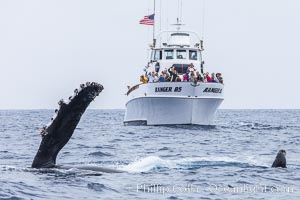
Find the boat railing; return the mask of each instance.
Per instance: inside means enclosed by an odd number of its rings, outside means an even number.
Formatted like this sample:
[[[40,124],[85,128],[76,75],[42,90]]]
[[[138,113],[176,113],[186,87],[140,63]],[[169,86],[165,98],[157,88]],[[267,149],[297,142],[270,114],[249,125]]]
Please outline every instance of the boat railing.
[[[138,84],[134,86],[129,88],[129,89],[125,95],[127,95],[127,96],[133,91],[139,88],[139,86],[143,84],[148,84],[146,83],[140,83],[142,84]]]
[[[140,85],[149,84],[165,83],[174,83],[181,84],[186,83],[184,84],[188,83],[196,85],[194,86],[199,86],[201,84],[211,84],[211,83],[224,85],[223,83],[213,82],[191,82],[184,81],[180,82],[155,82],[141,83],[129,88],[129,89],[125,95],[127,95],[127,97],[130,93],[139,88]]]

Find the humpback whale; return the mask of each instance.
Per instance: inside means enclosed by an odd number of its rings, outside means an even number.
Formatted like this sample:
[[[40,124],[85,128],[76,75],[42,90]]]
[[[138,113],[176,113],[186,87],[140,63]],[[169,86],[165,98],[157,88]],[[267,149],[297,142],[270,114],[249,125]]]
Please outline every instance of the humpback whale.
[[[276,168],[280,167],[282,168],[286,168],[286,151],[284,150],[279,150],[279,152],[278,152],[276,157],[272,165],[272,167]]]
[[[72,136],[75,129],[81,118],[81,117],[89,105],[102,91],[104,89],[102,85],[94,82],[88,82],[85,84],[81,84],[79,89],[75,89],[73,96],[68,103],[65,103],[63,99],[58,102],[60,108],[57,110],[55,110],[55,114],[52,118],[50,123],[42,128],[41,133],[42,139],[41,143],[32,163],[32,168],[56,168],[67,169],[74,168],[93,171],[111,173],[119,173],[125,171],[119,170],[93,166],[81,166],[77,167],[59,166],[56,165],[56,159],[58,154],[61,149],[65,146]],[[286,168],[286,154],[285,150],[280,150],[277,155],[272,167],[279,167]]]
[[[102,85],[95,83],[96,84],[86,86],[83,84],[80,85],[80,92],[79,89],[77,94],[72,98],[68,104],[61,100],[59,102],[60,109],[55,112],[56,117],[52,119],[49,125],[45,126],[41,131],[42,139],[41,143],[32,164],[32,168],[50,168],[55,167],[56,163],[56,157],[59,152],[65,145],[68,142],[81,118],[82,115],[91,102],[98,96],[100,92],[104,89]]]

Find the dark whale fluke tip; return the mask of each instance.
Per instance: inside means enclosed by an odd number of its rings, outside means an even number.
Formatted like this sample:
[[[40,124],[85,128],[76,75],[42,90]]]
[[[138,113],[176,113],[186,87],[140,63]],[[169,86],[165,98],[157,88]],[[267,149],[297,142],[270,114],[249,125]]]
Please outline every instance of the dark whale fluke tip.
[[[286,151],[284,150],[279,150],[279,152],[278,152],[276,157],[272,165],[273,168],[279,168],[277,167],[286,168]]]
[[[34,168],[50,168],[55,167],[57,154],[65,145],[68,142],[72,135],[83,114],[89,105],[101,92],[104,89],[102,85],[96,83],[92,85],[90,84],[86,85],[82,84],[80,86],[80,91],[77,89],[75,93],[78,93],[72,98],[70,98],[70,102],[66,103],[64,100],[60,100],[59,103],[60,108],[57,110],[55,110],[55,115],[49,125],[45,126],[41,129],[42,140],[38,151],[33,161],[32,166]]]

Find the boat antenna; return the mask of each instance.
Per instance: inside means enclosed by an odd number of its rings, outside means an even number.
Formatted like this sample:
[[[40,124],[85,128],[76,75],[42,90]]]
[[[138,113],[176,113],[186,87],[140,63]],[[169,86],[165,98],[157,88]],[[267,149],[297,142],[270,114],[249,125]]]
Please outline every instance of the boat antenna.
[[[203,0],[202,13],[202,40],[204,40],[205,28],[205,12],[206,8],[205,10],[206,4],[206,0]]]
[[[178,32],[181,28],[181,26],[186,25],[181,23],[182,21],[182,0],[178,0],[178,9],[177,18],[177,22],[174,24],[171,25],[175,25]]]
[[[204,36],[205,32],[205,16],[206,4],[206,0],[202,0],[203,3],[202,8],[202,40],[200,40],[200,47],[202,51],[204,50],[203,45]],[[203,68],[205,63],[202,58],[201,56],[201,65],[200,63],[201,68],[201,72],[202,74],[204,73],[204,69]]]
[[[155,14],[156,10],[156,0],[154,0],[154,18],[153,31],[153,46],[154,48],[156,44],[155,33],[155,23],[156,25],[155,20],[155,16],[156,12]]]
[[[178,7],[177,20],[177,24],[181,23],[182,19],[182,0],[178,0]]]
[[[159,13],[160,11],[159,16],[160,16],[159,21],[159,28],[161,32],[162,22],[161,24],[162,14],[162,1],[160,1],[160,4]]]
[[[180,0],[180,23],[182,20],[182,8],[183,10],[182,6],[183,6],[182,0]]]
[[[166,0],[166,17],[167,15],[166,20],[166,25],[168,31],[169,28],[169,16],[168,18],[169,14],[169,0]]]
[[[178,0],[177,3],[178,4],[177,7],[178,5],[177,12],[177,25],[179,23],[180,9],[180,5],[179,1],[181,0]]]

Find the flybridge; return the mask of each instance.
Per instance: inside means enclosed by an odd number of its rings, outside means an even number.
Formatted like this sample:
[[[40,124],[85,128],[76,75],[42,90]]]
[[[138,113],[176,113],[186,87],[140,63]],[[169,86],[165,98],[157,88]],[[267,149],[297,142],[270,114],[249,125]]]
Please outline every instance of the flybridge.
[[[157,48],[156,43],[157,43],[160,48],[163,47],[184,47],[193,48],[193,47],[197,48],[201,50],[205,50],[203,48],[203,41],[202,41],[197,33],[192,31],[179,31],[181,30],[174,31],[169,30],[165,31],[162,31],[158,34],[156,38],[159,38],[157,42],[152,46],[150,47],[155,48]]]
[[[174,46],[185,47],[190,47],[191,43],[189,35],[190,37],[190,35],[186,33],[173,33],[172,32],[171,37],[168,43],[168,44],[163,45],[166,46],[170,47]]]

